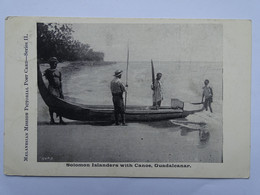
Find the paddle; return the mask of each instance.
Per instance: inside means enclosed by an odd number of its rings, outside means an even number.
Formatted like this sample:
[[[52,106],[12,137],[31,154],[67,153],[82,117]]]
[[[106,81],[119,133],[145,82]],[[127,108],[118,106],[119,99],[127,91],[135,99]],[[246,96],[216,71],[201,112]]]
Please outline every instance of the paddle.
[[[153,91],[154,89],[155,85],[154,87],[155,82],[155,78],[154,67],[152,59],[151,58],[151,62],[152,76],[152,81]],[[156,97],[156,96],[155,95],[155,97]],[[156,100],[155,101],[156,103]]]
[[[128,87],[128,72],[129,58],[129,44],[127,47],[127,63],[126,76],[126,87]],[[127,90],[125,93],[125,108],[126,110],[127,96]]]
[[[155,77],[154,68],[153,61],[151,59],[151,63],[152,75],[152,84],[154,88],[155,79]]]

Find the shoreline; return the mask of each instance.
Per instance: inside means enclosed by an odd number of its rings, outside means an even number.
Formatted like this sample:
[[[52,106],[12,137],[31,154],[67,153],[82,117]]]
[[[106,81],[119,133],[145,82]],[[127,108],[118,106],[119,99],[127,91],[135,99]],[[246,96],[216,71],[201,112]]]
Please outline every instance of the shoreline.
[[[172,124],[170,121],[165,121],[142,123],[128,123],[128,126],[114,126],[113,123],[100,125],[86,124],[77,121],[73,121],[65,119],[66,125],[49,125],[50,118],[48,109],[38,92],[38,122],[37,126],[38,146],[38,160],[43,162],[47,159],[52,159],[51,162],[126,162],[130,161],[143,162],[198,162],[219,163],[223,163],[223,128],[221,91],[214,88],[216,92],[213,107],[214,113],[203,112],[188,116],[185,120],[189,123],[194,123],[195,129],[191,129]],[[121,69],[126,64],[119,62],[115,65],[108,66],[103,63],[99,66],[92,66],[90,62],[86,63],[81,61],[75,62],[64,62],[57,65],[62,73],[64,94],[65,98],[69,97],[79,103],[91,105],[112,104],[109,83],[113,76],[114,69]],[[170,98],[184,99],[186,96],[186,102],[190,102],[189,98],[192,99],[201,98],[200,91],[201,87],[199,78],[202,75],[198,72],[193,72],[187,75],[196,80],[183,80],[183,75],[187,76],[186,68],[175,68],[173,72],[171,64],[166,64],[160,68],[165,74],[166,90],[164,104],[170,104]],[[129,89],[128,105],[142,105],[150,102],[152,96],[150,88],[150,63],[144,64],[133,63],[129,72],[131,75],[129,82],[132,83]],[[208,75],[214,75],[213,79],[218,80],[218,76],[221,72],[214,69],[208,71]],[[206,130],[205,135],[210,135],[207,140],[201,142],[199,137],[203,137],[204,133],[197,129]],[[185,104],[185,111],[190,107]],[[220,89],[222,85],[215,85]],[[42,66],[42,69],[47,68],[47,66]],[[54,119],[58,122],[58,118]]]
[[[118,63],[115,61],[91,61],[85,60],[87,61],[68,61],[58,63],[60,64],[66,64],[63,66],[62,67],[70,65],[75,66],[99,66],[112,65]]]
[[[87,66],[101,66],[117,64],[117,62],[115,61],[86,61],[88,60],[84,61],[81,60],[77,61],[60,61],[58,62],[58,66],[56,67],[61,68],[62,68],[70,66],[78,66],[82,67]],[[49,63],[47,62],[43,62],[39,64],[41,65],[39,66],[44,66],[44,67],[48,66],[49,68]]]

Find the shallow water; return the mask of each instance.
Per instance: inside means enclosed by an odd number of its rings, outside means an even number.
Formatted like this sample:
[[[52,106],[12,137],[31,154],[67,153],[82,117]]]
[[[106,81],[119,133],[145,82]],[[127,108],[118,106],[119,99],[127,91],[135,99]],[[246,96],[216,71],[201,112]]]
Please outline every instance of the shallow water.
[[[170,105],[170,98],[177,98],[186,102],[197,102],[201,101],[201,96],[203,83],[206,78],[210,80],[210,84],[214,90],[214,101],[221,101],[222,97],[222,68],[221,63],[206,63],[170,62],[154,62],[155,72],[160,72],[164,75],[161,80],[163,84],[164,100],[161,104],[166,105]],[[78,103],[91,104],[111,104],[110,82],[113,78],[114,71],[118,69],[123,70],[122,81],[126,83],[126,62],[119,62],[113,65],[85,66],[83,61],[80,66],[71,65],[61,68],[63,76],[64,95],[76,99]],[[152,91],[150,87],[152,82],[151,73],[151,67],[150,62],[132,62],[129,64],[128,77],[128,93],[127,102],[130,106],[131,104],[140,105],[148,105],[152,103]]]
[[[185,102],[185,109],[191,110],[203,106],[201,105],[195,106],[187,102],[200,102],[205,79],[209,79],[210,85],[213,89],[214,93],[214,102],[212,106],[213,108],[214,114],[204,112],[188,116],[186,120],[190,122],[197,123],[202,130],[217,129],[221,132],[216,135],[222,137],[222,63],[210,62],[158,62],[154,61],[155,74],[160,71],[163,75],[162,79],[164,98],[162,105],[170,105],[171,99],[173,98],[177,98]],[[65,92],[65,96],[72,98],[77,102],[85,104],[112,104],[110,88],[110,82],[113,78],[114,70],[123,70],[122,81],[126,84],[126,62],[117,62],[116,64],[108,65],[90,66],[83,63],[85,62],[80,62],[76,65],[80,65],[74,72],[73,65],[65,66],[63,69],[65,78],[64,82]],[[127,104],[132,105],[152,105],[152,91],[150,87],[152,82],[151,69],[151,62],[130,62],[128,70],[128,86]],[[180,131],[181,136],[196,136],[197,143],[202,144],[208,143],[204,141],[197,140],[199,133],[199,129],[194,129],[192,125],[188,128],[177,126],[168,121],[160,122],[149,123],[146,125],[158,128],[172,128]],[[203,123],[207,125],[199,125]]]
[[[207,162],[222,162],[222,149],[223,139],[222,116],[222,63],[200,62],[154,62],[155,72],[161,72],[163,75],[162,79],[164,95],[164,99],[161,105],[170,105],[171,98],[177,98],[185,102],[185,109],[191,110],[196,107],[188,102],[201,102],[201,97],[202,89],[205,79],[209,79],[214,92],[214,101],[212,105],[214,114],[205,111],[188,116],[186,119],[175,119],[182,124],[187,125],[187,127],[174,124],[170,121],[166,121],[143,123],[137,123],[129,124],[128,129],[136,129],[136,132],[144,133],[142,143],[145,139],[146,133],[153,133],[161,138],[162,141],[168,139],[167,146],[165,144],[165,150],[169,148],[175,148],[181,151],[173,151],[174,155],[168,152],[170,156],[162,157],[158,161],[165,158],[166,161]],[[63,89],[65,98],[78,103],[96,105],[101,104],[112,105],[112,99],[110,89],[110,82],[113,78],[114,71],[118,69],[123,70],[122,81],[126,83],[126,62],[117,62],[117,64],[92,66],[86,65],[82,62],[73,63],[60,63],[58,67],[62,73],[63,81]],[[129,64],[128,79],[128,89],[127,104],[132,105],[152,105],[152,91],[150,87],[152,82],[151,73],[151,66],[150,62],[132,62]],[[42,126],[46,125],[43,121],[49,121],[48,110],[39,97],[38,106],[38,125]],[[75,126],[74,129],[79,129],[83,126],[90,125],[68,121],[68,126]],[[113,130],[117,129],[109,123],[106,128]],[[202,130],[208,132],[204,138],[201,134]],[[154,143],[158,141],[156,137],[152,138]],[[160,147],[164,148],[164,144],[160,142]],[[49,66],[44,65],[42,71]],[[157,157],[153,156],[155,162]],[[103,125],[98,124],[99,128]],[[196,109],[201,106],[199,104]],[[174,142],[170,142],[171,138]]]

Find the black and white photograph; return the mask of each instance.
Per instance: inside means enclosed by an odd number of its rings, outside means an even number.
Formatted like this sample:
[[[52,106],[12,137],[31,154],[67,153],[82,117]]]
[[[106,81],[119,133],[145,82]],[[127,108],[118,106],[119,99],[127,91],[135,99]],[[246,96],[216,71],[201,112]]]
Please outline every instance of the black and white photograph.
[[[187,20],[165,19],[61,18],[29,17],[9,17],[6,22],[7,33],[6,42],[6,55],[5,118],[5,154],[4,171],[8,175],[58,176],[131,177],[142,177],[245,178],[249,178],[250,148],[250,73],[251,22],[243,20]]]
[[[223,24],[214,22],[200,23],[152,23],[77,23],[37,22],[37,83],[38,87],[37,96],[37,162],[45,163],[56,162],[91,162],[98,166],[106,166],[106,163],[136,163],[132,166],[149,166],[140,163],[159,163],[155,166],[170,166],[174,163],[223,163],[223,87],[225,83],[223,79]]]

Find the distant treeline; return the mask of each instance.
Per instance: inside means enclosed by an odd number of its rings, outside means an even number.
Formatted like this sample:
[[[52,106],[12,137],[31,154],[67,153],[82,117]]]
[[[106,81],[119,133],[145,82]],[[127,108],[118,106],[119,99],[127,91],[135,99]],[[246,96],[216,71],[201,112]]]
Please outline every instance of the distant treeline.
[[[97,61],[95,62],[103,61],[104,57],[104,53],[100,52],[93,51],[90,47],[90,45],[82,43],[77,40],[74,40],[72,33],[74,32],[71,24],[63,24],[51,23],[47,24],[43,23],[37,23],[37,51],[38,59],[42,61],[47,61],[49,58],[54,56],[58,58],[59,61],[74,61],[78,60],[87,61]]]

